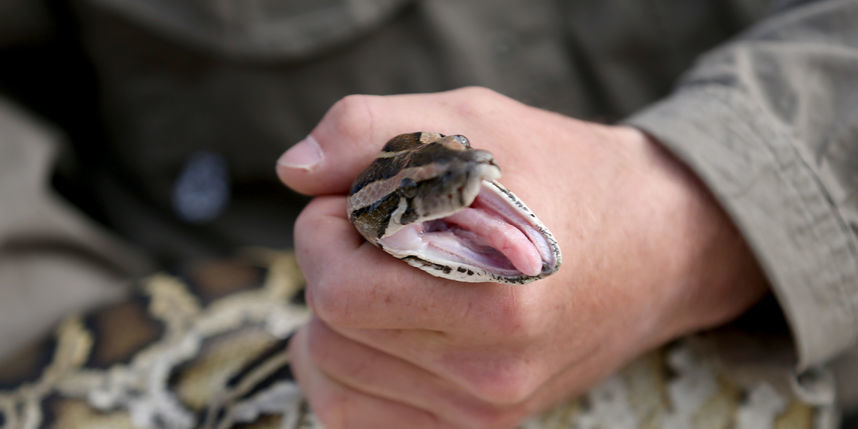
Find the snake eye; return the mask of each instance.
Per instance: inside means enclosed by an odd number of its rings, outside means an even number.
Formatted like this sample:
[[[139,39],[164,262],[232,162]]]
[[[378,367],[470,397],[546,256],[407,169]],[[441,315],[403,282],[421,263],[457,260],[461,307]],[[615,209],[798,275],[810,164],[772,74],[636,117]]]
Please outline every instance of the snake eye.
[[[412,178],[406,177],[401,179],[399,187],[399,192],[401,196],[408,198],[413,198],[416,196],[417,188],[417,184]]]
[[[463,146],[468,149],[472,148],[471,147],[469,141],[465,136],[461,135],[455,135],[454,137],[456,140],[458,142]]]

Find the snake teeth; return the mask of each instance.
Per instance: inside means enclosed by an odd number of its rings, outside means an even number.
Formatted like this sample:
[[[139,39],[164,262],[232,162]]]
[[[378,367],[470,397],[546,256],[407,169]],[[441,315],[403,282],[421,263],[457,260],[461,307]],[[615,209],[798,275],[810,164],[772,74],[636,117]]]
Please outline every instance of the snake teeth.
[[[412,133],[398,136],[389,141],[377,159],[355,180],[347,202],[350,220],[366,239],[394,256],[433,275],[459,281],[523,284],[549,275],[558,270],[561,260],[559,248],[552,234],[522,201],[498,182],[500,170],[489,152],[472,149],[464,136],[445,136],[435,133]]]

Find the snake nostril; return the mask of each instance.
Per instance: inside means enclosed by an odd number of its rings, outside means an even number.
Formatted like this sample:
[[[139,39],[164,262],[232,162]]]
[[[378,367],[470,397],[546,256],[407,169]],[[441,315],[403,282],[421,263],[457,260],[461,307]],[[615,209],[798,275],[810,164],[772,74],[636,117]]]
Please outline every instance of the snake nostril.
[[[466,148],[470,149],[471,147],[469,141],[465,136],[461,135],[456,135],[454,137],[458,143],[459,143]]]

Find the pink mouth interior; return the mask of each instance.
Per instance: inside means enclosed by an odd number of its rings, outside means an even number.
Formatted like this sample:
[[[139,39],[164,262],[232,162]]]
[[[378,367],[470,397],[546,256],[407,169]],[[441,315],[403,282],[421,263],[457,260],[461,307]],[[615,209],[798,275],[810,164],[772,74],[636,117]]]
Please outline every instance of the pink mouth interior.
[[[512,208],[499,196],[490,190],[483,189],[470,206],[446,217],[404,227],[391,236],[379,241],[384,247],[401,252],[417,252],[434,258],[477,267],[502,276],[539,275],[543,270],[543,264],[552,262],[552,255],[548,243],[535,227],[521,214]]]

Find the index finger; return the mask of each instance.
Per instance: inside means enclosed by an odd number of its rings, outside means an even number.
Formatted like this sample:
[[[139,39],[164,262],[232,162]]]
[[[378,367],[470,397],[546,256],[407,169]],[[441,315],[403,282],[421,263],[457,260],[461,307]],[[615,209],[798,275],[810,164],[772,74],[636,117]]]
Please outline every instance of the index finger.
[[[317,316],[332,326],[369,329],[424,329],[450,332],[459,331],[463,325],[473,328],[482,321],[489,323],[504,318],[504,312],[521,303],[519,288],[515,286],[486,283],[462,283],[431,276],[402,262],[364,241],[347,220],[344,197],[320,197],[312,200],[296,221],[295,236],[298,259],[307,281],[307,301]]]

